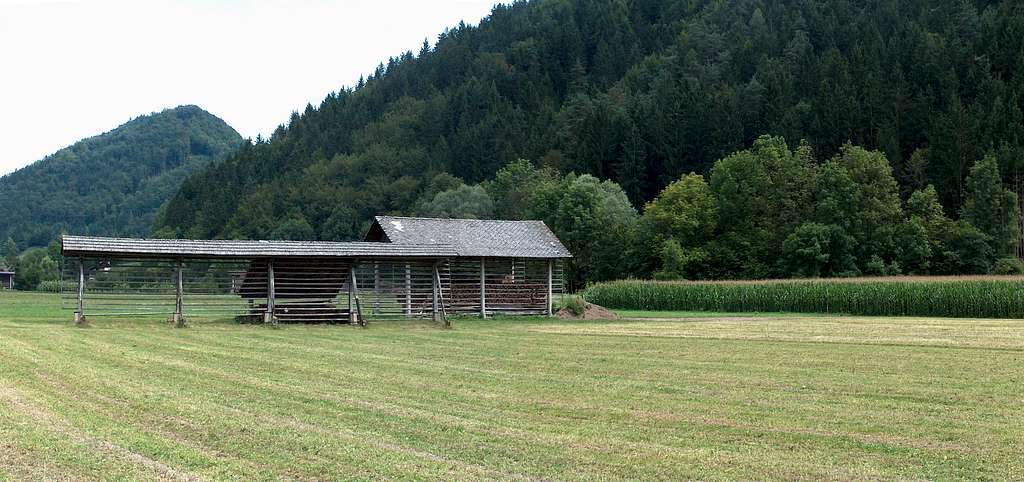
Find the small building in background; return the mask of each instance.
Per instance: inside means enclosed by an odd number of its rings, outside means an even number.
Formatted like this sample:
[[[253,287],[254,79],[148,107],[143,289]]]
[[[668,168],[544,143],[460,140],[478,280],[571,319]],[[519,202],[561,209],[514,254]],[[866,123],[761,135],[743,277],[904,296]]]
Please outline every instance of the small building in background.
[[[14,289],[14,282],[15,274],[14,270],[5,265],[3,262],[0,262],[0,289]]]

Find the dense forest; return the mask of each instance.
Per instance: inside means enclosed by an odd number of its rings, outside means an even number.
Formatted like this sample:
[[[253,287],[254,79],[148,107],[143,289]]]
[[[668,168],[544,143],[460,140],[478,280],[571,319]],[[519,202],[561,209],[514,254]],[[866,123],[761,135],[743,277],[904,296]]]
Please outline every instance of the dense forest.
[[[238,133],[220,119],[196,106],[182,106],[134,119],[106,133],[80,141],[24,168],[0,178],[0,242],[9,240],[19,249],[47,245],[63,232],[116,236],[140,236],[149,234],[157,211],[176,191],[188,175],[215,159],[221,159],[244,142]]]
[[[679,234],[634,243],[655,243],[628,268],[587,265],[585,258],[618,249],[612,245],[575,245],[574,278],[580,281],[635,274],[735,277],[849,274],[859,272],[973,272],[991,268],[1006,254],[990,233],[966,220],[972,168],[980,165],[976,180],[996,168],[996,178],[1013,192],[992,191],[1005,212],[1018,212],[1024,166],[1024,5],[1012,0],[931,2],[916,0],[850,1],[537,0],[497,6],[478,26],[458,25],[421,50],[393,58],[355,86],[343,88],[293,116],[268,139],[258,139],[187,180],[158,217],[155,233],[161,236],[326,239],[358,239],[374,214],[450,213],[480,210],[511,218],[530,214],[499,207],[523,197],[494,195],[495,173],[517,159],[526,159],[537,172],[554,173],[568,193],[606,193],[613,210],[630,209],[637,215],[668,185],[693,172],[715,189],[714,165],[741,155],[752,165],[774,159],[757,144],[784,138],[808,163],[805,199],[770,199],[778,225],[753,224],[746,230],[708,222],[698,241]],[[842,207],[844,197],[817,184],[853,189],[872,180],[852,175],[863,162],[876,166],[865,173],[893,179],[881,197],[890,208],[883,221],[910,225],[911,202],[925,205],[942,231],[959,227],[961,235],[945,241],[922,236],[874,236],[870,219],[851,225],[819,204],[826,201]],[[767,261],[787,240],[794,251],[802,242],[809,266],[796,270],[794,262]],[[925,260],[898,243],[924,239],[949,257]],[[553,227],[567,238],[591,212],[562,213],[565,225]],[[982,250],[986,261],[973,268],[951,258],[970,250]],[[693,251],[712,237],[730,246],[711,249],[713,263]],[[814,249],[849,251],[820,266],[815,265]],[[770,167],[761,180],[773,187],[801,181],[775,178]],[[719,216],[740,208],[714,204]],[[762,185],[735,179],[737,189]],[[708,198],[718,204],[729,200],[717,194]],[[916,226],[930,229],[923,213]]]

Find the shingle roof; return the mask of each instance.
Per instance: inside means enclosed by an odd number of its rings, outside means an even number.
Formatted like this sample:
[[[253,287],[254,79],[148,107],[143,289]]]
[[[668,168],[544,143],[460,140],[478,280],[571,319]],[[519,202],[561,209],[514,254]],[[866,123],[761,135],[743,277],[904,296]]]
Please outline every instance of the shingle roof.
[[[400,245],[387,243],[360,242],[283,241],[143,239],[76,236],[64,235],[62,239],[62,253],[66,256],[84,255],[156,257],[222,257],[245,258],[300,256],[307,257],[358,257],[362,258],[385,257],[421,257],[436,258],[451,257],[457,255],[453,247],[442,244],[419,245],[413,244]]]
[[[0,273],[5,274],[13,274],[13,270],[12,270],[2,261],[0,261]]]
[[[479,257],[569,258],[573,256],[542,221],[522,221],[426,218],[408,217],[376,216],[375,224],[393,245],[451,245],[459,256]],[[368,236],[372,235],[374,226]]]

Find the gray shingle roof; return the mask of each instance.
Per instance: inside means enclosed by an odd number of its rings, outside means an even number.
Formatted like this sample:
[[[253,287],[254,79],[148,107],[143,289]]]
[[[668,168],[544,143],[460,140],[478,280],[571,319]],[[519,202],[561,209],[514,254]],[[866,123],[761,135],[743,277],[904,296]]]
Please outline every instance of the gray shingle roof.
[[[0,273],[5,274],[13,274],[13,270],[12,270],[2,261],[0,261]]]
[[[459,256],[472,257],[568,258],[573,256],[542,221],[483,220],[377,216],[374,221],[393,245],[451,245]]]
[[[188,257],[222,257],[245,258],[300,256],[309,257],[357,257],[362,258],[385,257],[416,257],[439,258],[457,256],[456,252],[452,246],[441,244],[419,245],[364,242],[279,241],[227,240],[189,240],[114,238],[64,235],[62,239],[62,253],[66,256],[86,255],[91,256]]]

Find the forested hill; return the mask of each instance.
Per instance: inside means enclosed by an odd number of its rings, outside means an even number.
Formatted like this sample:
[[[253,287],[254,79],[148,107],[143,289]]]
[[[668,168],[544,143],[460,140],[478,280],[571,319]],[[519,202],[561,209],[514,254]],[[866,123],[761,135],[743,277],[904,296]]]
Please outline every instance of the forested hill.
[[[158,221],[157,233],[164,236],[352,239],[360,235],[373,214],[407,213],[435,193],[453,187],[448,172],[471,184],[487,179],[509,161],[520,158],[563,172],[589,173],[620,184],[636,208],[655,196],[663,186],[691,171],[706,173],[714,161],[750,145],[762,133],[807,140],[819,159],[829,159],[847,142],[885,153],[903,196],[932,183],[947,213],[958,212],[969,168],[991,150],[999,150],[1002,171],[1008,182],[1022,170],[1024,83],[1024,7],[1019,1],[831,0],[730,1],[656,0],[535,0],[497,7],[477,26],[461,25],[448,31],[434,44],[393,58],[356,86],[328,95],[319,107],[309,106],[276,132],[187,180]]]
[[[122,236],[149,235],[156,212],[163,203],[175,193],[188,175],[213,160],[223,158],[244,142],[237,132],[220,119],[196,106],[181,106],[134,119],[106,133],[80,141],[24,168],[0,178],[0,240],[12,238],[20,249],[35,246],[45,246],[63,231],[79,234]]]

